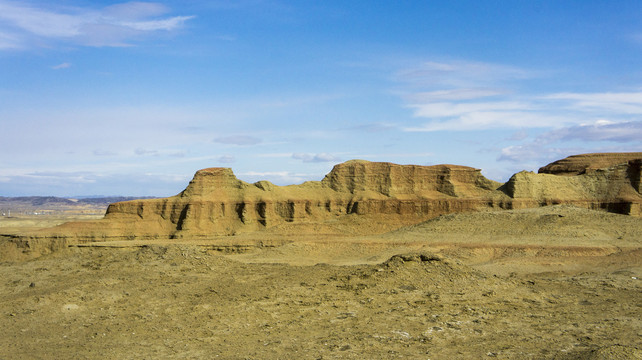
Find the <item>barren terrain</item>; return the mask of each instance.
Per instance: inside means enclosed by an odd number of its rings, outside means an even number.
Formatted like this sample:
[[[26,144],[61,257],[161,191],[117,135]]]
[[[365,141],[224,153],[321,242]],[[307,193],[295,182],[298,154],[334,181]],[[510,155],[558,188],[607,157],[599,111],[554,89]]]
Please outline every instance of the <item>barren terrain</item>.
[[[0,265],[0,358],[14,359],[87,358],[133,359],[146,358],[300,359],[384,359],[401,358],[424,359],[642,359],[642,222],[640,218],[566,206],[447,215],[381,235],[350,235],[322,224],[310,232],[310,224],[257,233],[203,239],[110,241],[78,244],[34,259],[38,248],[11,250],[6,238],[0,245],[5,260]],[[2,227],[0,233],[16,233],[16,223],[0,222]]]

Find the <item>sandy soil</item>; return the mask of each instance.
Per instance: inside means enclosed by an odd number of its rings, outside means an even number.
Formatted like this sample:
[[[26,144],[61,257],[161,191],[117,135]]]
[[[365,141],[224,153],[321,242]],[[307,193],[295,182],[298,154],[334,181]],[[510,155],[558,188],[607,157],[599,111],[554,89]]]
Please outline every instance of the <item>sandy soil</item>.
[[[124,359],[155,358],[288,359],[456,359],[642,359],[642,219],[566,207],[551,207],[542,209],[447,216],[380,236],[287,236],[275,233],[172,243],[168,241],[85,244],[27,261],[0,263],[0,359],[93,358]]]

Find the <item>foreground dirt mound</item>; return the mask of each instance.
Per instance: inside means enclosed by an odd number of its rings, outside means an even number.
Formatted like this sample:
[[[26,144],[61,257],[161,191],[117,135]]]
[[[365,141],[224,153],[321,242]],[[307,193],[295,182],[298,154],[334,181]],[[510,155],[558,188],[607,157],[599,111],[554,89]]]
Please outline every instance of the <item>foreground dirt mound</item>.
[[[378,234],[445,214],[477,211],[487,209],[522,209],[557,204],[570,204],[591,209],[602,209],[623,214],[641,216],[642,196],[640,192],[640,168],[642,153],[595,155],[579,157],[584,170],[572,177],[543,173],[519,172],[503,185],[486,179],[478,169],[454,165],[438,165],[432,166],[402,165],[354,160],[338,165],[321,181],[281,187],[266,181],[249,184],[236,178],[230,168],[211,168],[198,171],[185,190],[170,198],[129,201],[110,205],[103,220],[90,223],[69,223],[50,230],[30,234],[31,238],[63,238],[73,242],[112,240],[116,239],[205,238],[217,235],[232,235],[266,230],[290,232],[313,233],[318,229],[335,229],[353,234]],[[567,169],[575,169],[576,162],[569,160]],[[568,175],[567,171],[550,171]]]
[[[378,264],[351,266],[292,266],[281,264],[244,264],[207,251],[200,247],[172,245],[124,249],[74,248],[32,261],[0,265],[0,326],[3,330],[0,340],[0,358],[15,359],[54,358],[99,358],[122,359],[146,358],[301,359],[380,359],[403,358],[460,359],[575,359],[583,358],[600,359],[599,354],[635,354],[642,328],[639,316],[641,283],[629,273],[586,274],[552,279],[536,276],[504,278],[485,274],[450,259],[427,252],[402,253]]]

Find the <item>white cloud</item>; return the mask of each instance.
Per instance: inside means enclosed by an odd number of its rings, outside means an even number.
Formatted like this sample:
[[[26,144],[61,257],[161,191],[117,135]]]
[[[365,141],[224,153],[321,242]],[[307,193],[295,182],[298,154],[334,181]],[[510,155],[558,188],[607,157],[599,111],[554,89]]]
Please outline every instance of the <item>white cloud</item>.
[[[149,17],[150,16],[158,16],[163,15],[169,12],[169,9],[164,5],[159,3],[141,2],[132,1],[130,2],[112,5],[104,8],[103,13],[105,16],[119,19],[128,19],[132,20]]]
[[[642,141],[642,121],[636,121],[617,123],[601,120],[591,124],[583,124],[576,126],[568,127],[554,130],[542,136],[552,139],[591,141],[607,141],[623,143],[627,142],[640,144]]]
[[[520,164],[529,163],[539,163],[541,164],[549,162],[552,160],[565,157],[570,151],[557,148],[550,148],[539,142],[534,142],[527,144],[506,147],[502,149],[498,158],[498,161],[506,161]]]
[[[642,114],[642,92],[628,92],[612,93],[609,92],[605,93],[558,93],[542,97],[545,99],[554,100],[559,100],[565,102],[564,106],[573,110],[586,112],[607,111],[622,114]]]
[[[527,88],[521,84],[535,77],[539,73],[508,66],[475,62],[455,61],[449,63],[439,62],[426,62],[414,68],[398,73],[397,80],[404,84],[404,91],[400,92],[407,108],[412,109],[413,117],[428,119],[426,123],[406,126],[402,129],[409,132],[458,131],[516,128],[561,128],[581,125],[587,122],[593,123],[598,119],[605,119],[617,123],[631,121],[631,116],[642,114],[642,92],[620,92],[580,93],[566,92],[547,94],[536,94],[519,92],[520,88]]]
[[[74,183],[95,183],[97,175],[89,172],[72,172],[50,171],[40,171],[23,175],[27,177],[49,181],[62,181],[60,180],[68,181]]]
[[[516,163],[533,162],[542,164],[574,154],[589,152],[603,152],[640,151],[640,139],[642,139],[642,121],[616,123],[609,121],[599,120],[591,124],[584,124],[554,129],[538,136],[533,140],[522,144],[504,147],[501,151],[497,161],[506,161]],[[568,144],[570,141],[593,142],[611,142],[620,143],[616,146],[592,146],[587,149],[577,146],[561,146],[561,144]]]
[[[418,86],[443,87],[455,89],[478,88],[481,83],[487,86],[494,84],[502,84],[509,80],[518,80],[530,78],[534,76],[534,72],[506,65],[468,61],[461,61],[457,60],[448,62],[425,62],[413,68],[407,69],[397,72],[396,77],[399,81]]]
[[[7,48],[27,47],[35,42],[39,42],[45,39],[55,40],[90,46],[131,46],[131,41],[158,31],[173,31],[195,16],[186,16],[160,17],[170,11],[164,5],[156,3],[138,2],[132,2],[117,4],[100,9],[88,8],[69,8],[55,7],[48,3],[28,3],[0,0],[0,38],[0,49]]]
[[[422,152],[424,153],[394,153],[372,154],[357,154],[352,158],[363,159],[374,159],[371,161],[386,161],[391,158],[414,158],[433,157],[435,153]]]
[[[234,163],[236,160],[234,156],[230,155],[223,155],[218,158],[218,161],[221,163]]]
[[[149,155],[153,156],[157,156],[159,155],[159,151],[157,150],[151,150],[140,148],[138,148],[134,151],[136,155],[143,156],[149,156]]]
[[[221,137],[214,139],[214,142],[224,144],[243,146],[256,145],[262,142],[262,140],[251,136],[243,135],[236,135],[238,136],[233,136]]]
[[[451,117],[469,115],[479,113],[484,113],[488,112],[499,113],[505,111],[514,111],[518,110],[525,111],[532,107],[530,104],[511,101],[505,101],[503,102],[463,102],[459,103],[453,102],[430,102],[419,104],[411,104],[407,106],[415,109],[414,116],[419,117],[432,118]]]
[[[262,158],[291,158],[304,161],[305,162],[327,162],[338,163],[343,161],[343,159],[361,159],[375,161],[387,161],[391,158],[418,158],[433,157],[434,153],[427,152],[413,153],[393,153],[387,152],[379,154],[371,153],[364,153],[343,152],[332,154],[322,153],[318,154],[306,153],[267,153],[257,154],[257,157]]]
[[[23,46],[21,45],[22,41],[18,35],[5,32],[0,29],[0,50],[12,50],[19,49]]]
[[[402,128],[404,131],[411,132],[455,131],[466,131],[491,129],[553,127],[568,121],[565,117],[530,112],[508,111],[481,111],[477,112],[464,113],[458,116],[447,118],[443,118],[431,121],[418,126]]]
[[[477,88],[462,88],[460,89],[450,89],[416,93],[408,96],[407,100],[411,102],[428,102],[444,100],[466,100],[484,98],[506,94],[506,90]]]
[[[67,37],[72,37],[80,35],[80,26],[89,19],[90,13],[84,14],[84,16],[59,13],[38,8],[27,4],[7,1],[0,1],[0,20],[3,20],[3,25],[12,25],[16,28],[35,35],[52,38]]]
[[[506,140],[515,141],[520,141],[525,139],[528,137],[528,133],[527,132],[523,130],[520,130],[515,132]]]
[[[51,67],[52,69],[57,70],[70,68],[72,65],[71,63],[65,62]]]
[[[139,156],[153,156],[157,157],[162,156],[177,158],[185,158],[186,155],[186,151],[182,150],[165,149],[159,150],[154,149],[136,148],[134,151],[135,154]]]
[[[389,123],[375,122],[377,123],[366,123],[346,128],[346,130],[362,132],[371,133],[384,132],[393,130],[397,128],[397,124]]]
[[[537,73],[514,67],[498,64],[464,61],[446,62],[426,62],[413,69],[409,69],[398,73],[397,79],[405,85],[406,90],[401,94],[407,107],[413,110],[413,117],[430,119],[426,124],[407,126],[402,130],[412,132],[423,132],[449,130],[458,131],[478,130],[492,128],[517,127],[523,128],[549,126],[560,120],[549,116],[533,101],[526,96],[518,96],[511,88],[513,82],[522,81],[534,77]]]
[[[311,163],[318,162],[316,163],[327,162],[340,162],[341,160],[337,155],[326,153],[316,153],[318,154],[310,153],[265,153],[261,154],[258,154],[257,157],[264,158],[290,158],[303,161],[304,162]]]
[[[120,25],[128,27],[137,30],[146,31],[150,31],[163,30],[170,31],[182,25],[186,21],[190,19],[194,18],[194,16],[178,16],[170,18],[159,20],[142,21],[128,22],[121,22]]]
[[[341,162],[340,158],[339,158],[334,155],[326,153],[311,154],[309,153],[294,153],[291,158],[295,159],[300,160],[304,162]]]

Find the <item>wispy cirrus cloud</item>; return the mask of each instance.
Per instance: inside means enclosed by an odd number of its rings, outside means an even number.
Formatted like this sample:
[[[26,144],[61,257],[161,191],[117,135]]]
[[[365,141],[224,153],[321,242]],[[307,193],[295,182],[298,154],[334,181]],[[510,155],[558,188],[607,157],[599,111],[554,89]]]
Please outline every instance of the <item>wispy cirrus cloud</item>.
[[[299,152],[295,153],[286,152],[284,153],[268,153],[258,154],[257,156],[261,158],[290,158],[304,162],[309,163],[322,163],[326,162],[337,163],[342,161],[340,157],[336,154],[324,153],[303,153]],[[348,154],[347,152],[342,154]]]
[[[56,6],[49,2],[34,1],[30,2],[23,2],[0,0],[0,49],[25,49],[37,44],[51,46],[51,42],[58,42],[89,46],[130,46],[137,40],[161,31],[175,31],[195,16],[167,16],[170,11],[164,4],[149,2],[127,2],[101,8],[85,7],[70,7]]]
[[[506,94],[505,90],[486,88],[457,88],[453,89],[449,89],[421,92],[416,93],[406,96],[406,100],[413,102],[420,102],[449,101],[466,100],[497,96]]]
[[[642,114],[642,92],[607,92],[603,93],[557,93],[542,97],[547,100],[556,101],[562,103],[565,108],[580,112],[598,113],[602,113],[622,115],[632,114],[637,115]]]
[[[578,140],[590,142],[605,141],[623,143],[640,143],[642,136],[642,121],[614,122],[604,120],[600,120],[592,124],[585,124],[557,129],[541,136],[550,140],[548,141],[567,140]]]
[[[236,158],[232,155],[223,155],[218,158],[218,162],[227,164],[230,163],[234,163],[236,160]]]
[[[511,110],[513,111],[504,111],[499,104],[498,108],[481,111],[462,112],[452,116],[438,118],[432,117],[434,120],[415,126],[408,126],[403,128],[404,131],[411,132],[457,131],[468,131],[475,130],[517,128],[530,128],[553,127],[570,120],[562,115],[544,114],[539,114],[527,111]]]
[[[504,127],[527,127],[550,126],[560,120],[541,111],[537,102],[516,91],[518,82],[537,77],[537,72],[499,64],[464,61],[452,61],[450,62],[427,62],[420,64],[415,68],[398,72],[396,78],[403,86],[402,97],[407,108],[412,109],[414,118],[430,119],[429,121],[412,126],[407,126],[402,130],[410,132],[426,132],[446,130],[465,131]]]
[[[0,50],[18,49],[21,48],[21,39],[16,34],[12,34],[5,31],[4,32],[2,28],[0,28]]]
[[[154,149],[136,148],[134,151],[135,155],[142,156],[155,156],[153,157],[165,156],[178,158],[182,158],[186,156],[186,152],[183,150],[178,150],[166,149],[160,150]]]
[[[51,67],[51,69],[55,70],[66,69],[71,67],[72,65],[71,63],[65,62]]]
[[[525,70],[517,67],[499,64],[459,60],[452,61],[426,61],[414,67],[398,71],[395,76],[397,80],[414,86],[423,88],[427,86],[437,85],[449,90],[458,89],[468,89],[473,88],[489,90],[477,87],[481,84],[485,86],[496,84],[503,84],[509,80],[519,80],[531,78],[536,75],[534,72]]]
[[[543,72],[533,71],[499,64],[459,61],[451,62],[427,62],[410,69],[399,72],[396,78],[403,86],[401,94],[407,108],[412,109],[415,118],[428,120],[422,123],[406,126],[402,130],[409,132],[458,131],[516,128],[559,128],[580,125],[584,123],[605,119],[613,123],[630,121],[632,115],[642,114],[642,92],[617,92],[583,93],[571,92],[535,93],[521,90],[529,87],[527,82],[542,76]]]
[[[222,144],[245,146],[256,145],[262,142],[262,140],[258,138],[250,136],[244,135],[236,135],[234,136],[219,137],[215,139],[214,138],[214,142]]]
[[[633,121],[617,123],[603,120],[590,124],[583,124],[555,129],[540,135],[534,139],[518,145],[514,145],[502,148],[498,160],[516,163],[533,162],[544,163],[573,154],[587,152],[598,152],[594,146],[587,148],[577,145],[578,141],[582,143],[594,143],[601,142],[606,143],[600,147],[604,151],[641,151],[640,140],[642,136],[642,121]],[[577,142],[573,145],[564,145],[573,141]]]
[[[320,153],[316,154],[306,153],[295,153],[290,156],[294,159],[300,160],[304,162],[331,162],[335,163],[341,161],[341,159],[334,155],[327,153]]]
[[[392,123],[375,122],[373,123],[365,123],[341,129],[342,130],[346,130],[367,133],[373,133],[389,131],[396,129],[399,125]]]
[[[157,156],[159,155],[159,151],[157,150],[151,150],[142,148],[138,148],[134,150],[134,153],[139,156]]]

